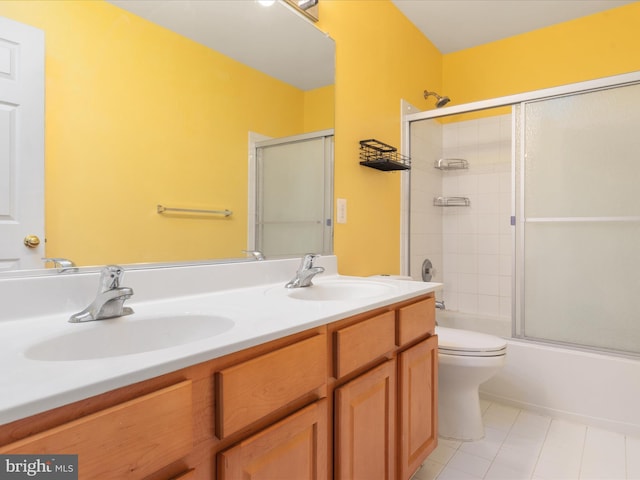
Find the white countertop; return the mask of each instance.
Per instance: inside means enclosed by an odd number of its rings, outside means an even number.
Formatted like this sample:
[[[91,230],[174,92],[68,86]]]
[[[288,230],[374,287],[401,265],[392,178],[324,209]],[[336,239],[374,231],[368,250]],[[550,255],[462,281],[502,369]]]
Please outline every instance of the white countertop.
[[[291,298],[291,291],[284,288],[284,284],[295,271],[298,260],[241,263],[237,268],[227,265],[215,265],[190,271],[151,271],[126,273],[123,286],[132,286],[136,294],[125,304],[135,309],[133,315],[116,319],[72,324],[67,321],[70,315],[85,307],[92,298],[86,291],[95,291],[98,274],[90,274],[79,289],[86,299],[65,300],[50,309],[56,313],[47,313],[47,308],[25,307],[31,315],[19,317],[20,307],[14,305],[6,310],[13,314],[0,316],[0,337],[2,341],[0,352],[0,425],[63,405],[170,372],[369,310],[415,297],[439,289],[441,284],[379,278],[346,277],[337,275],[335,257],[322,257],[327,271],[313,280],[317,287],[355,280],[388,286],[374,296],[336,300],[303,300]],[[145,352],[82,360],[42,360],[30,358],[29,348],[48,340],[71,333],[101,329],[105,331],[114,322],[147,321],[155,316],[167,317],[198,314],[223,316],[234,321],[233,327],[219,334],[180,345]],[[53,278],[40,284],[43,288],[32,286],[31,302],[47,302],[51,289],[58,292],[79,279],[63,280]],[[18,284],[0,282],[0,302],[11,301],[7,297],[24,287],[26,279],[20,279]],[[168,281],[180,295],[164,296]],[[193,288],[184,285],[186,278],[194,280]],[[213,289],[203,278],[218,282]],[[162,292],[159,299],[148,292]],[[135,286],[126,281],[130,277]]]

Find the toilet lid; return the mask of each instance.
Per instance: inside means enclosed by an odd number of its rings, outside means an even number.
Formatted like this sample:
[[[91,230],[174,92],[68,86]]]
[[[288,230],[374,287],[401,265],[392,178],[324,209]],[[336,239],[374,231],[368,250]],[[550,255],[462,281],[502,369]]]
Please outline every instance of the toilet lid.
[[[438,337],[438,348],[440,353],[455,355],[478,356],[497,356],[506,354],[506,347],[507,343],[505,339],[492,335],[466,330],[436,326],[435,330]]]

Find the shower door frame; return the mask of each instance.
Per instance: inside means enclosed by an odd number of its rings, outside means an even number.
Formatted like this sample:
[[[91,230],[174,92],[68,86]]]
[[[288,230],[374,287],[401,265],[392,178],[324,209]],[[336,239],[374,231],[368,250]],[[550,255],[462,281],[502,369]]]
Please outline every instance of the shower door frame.
[[[411,123],[424,120],[434,119],[495,108],[520,106],[520,109],[512,108],[512,154],[511,225],[524,230],[524,212],[515,210],[522,202],[516,199],[516,185],[523,179],[517,179],[515,165],[522,158],[523,152],[516,150],[516,115],[518,110],[522,111],[524,103],[609,88],[640,83],[640,71],[628,73],[517,94],[454,106],[414,113],[407,106],[406,102],[402,100],[401,121],[402,130],[401,147],[401,154],[411,157]],[[524,235],[515,235],[515,229],[512,238],[512,279],[512,337],[520,339],[523,331],[524,265],[523,255],[524,249]],[[401,233],[400,270],[402,275],[410,275],[410,201],[411,191],[410,178],[407,174],[401,181]],[[579,348],[578,345],[568,344],[572,347]]]
[[[260,196],[267,194],[263,181],[260,163],[260,152],[263,148],[283,146],[297,144],[303,144],[309,141],[323,140],[323,198],[322,202],[324,215],[322,222],[317,221],[314,223],[322,225],[322,232],[319,238],[323,248],[316,253],[328,255],[333,253],[333,228],[334,223],[333,212],[334,140],[335,133],[333,128],[285,137],[271,138],[252,132],[249,135],[248,194],[247,251],[263,250],[263,234],[264,222],[262,209],[259,205]],[[295,252],[272,255],[268,252],[261,252],[274,258],[286,258],[292,256],[297,256],[301,254]],[[297,221],[281,222],[282,224],[303,225],[309,222]],[[277,223],[271,225],[278,227]]]

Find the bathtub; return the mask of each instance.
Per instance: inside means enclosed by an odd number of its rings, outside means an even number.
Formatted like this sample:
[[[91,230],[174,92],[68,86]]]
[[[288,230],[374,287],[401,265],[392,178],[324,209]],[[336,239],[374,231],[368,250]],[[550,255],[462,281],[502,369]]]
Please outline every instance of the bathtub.
[[[629,435],[640,436],[640,360],[625,357],[565,348],[511,338],[511,326],[509,320],[451,311],[438,311],[436,317],[439,325],[477,331],[502,336],[508,339],[506,366],[494,377],[481,386],[481,396],[486,399],[536,412],[556,418],[562,418]]]

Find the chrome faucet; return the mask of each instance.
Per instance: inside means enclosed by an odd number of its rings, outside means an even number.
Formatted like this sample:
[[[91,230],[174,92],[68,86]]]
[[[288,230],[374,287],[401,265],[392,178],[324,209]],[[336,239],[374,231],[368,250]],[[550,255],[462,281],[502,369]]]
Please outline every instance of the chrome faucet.
[[[255,260],[260,261],[266,260],[265,259],[265,257],[261,251],[243,250],[243,253],[245,253],[252,256]]]
[[[65,258],[41,258],[46,263],[52,262],[58,273],[75,272],[79,271],[78,269],[73,261]]]
[[[68,322],[75,323],[106,319],[128,315],[133,313],[132,309],[123,305],[125,301],[133,295],[133,290],[128,287],[121,287],[120,283],[124,273],[124,269],[116,265],[108,265],[102,269],[100,277],[100,283],[96,297],[92,303],[82,311],[71,316]]]
[[[299,267],[294,278],[285,285],[286,288],[293,288],[308,287],[312,285],[312,278],[317,274],[324,272],[324,267],[313,265],[314,260],[321,255],[315,254],[306,254],[302,259]]]

